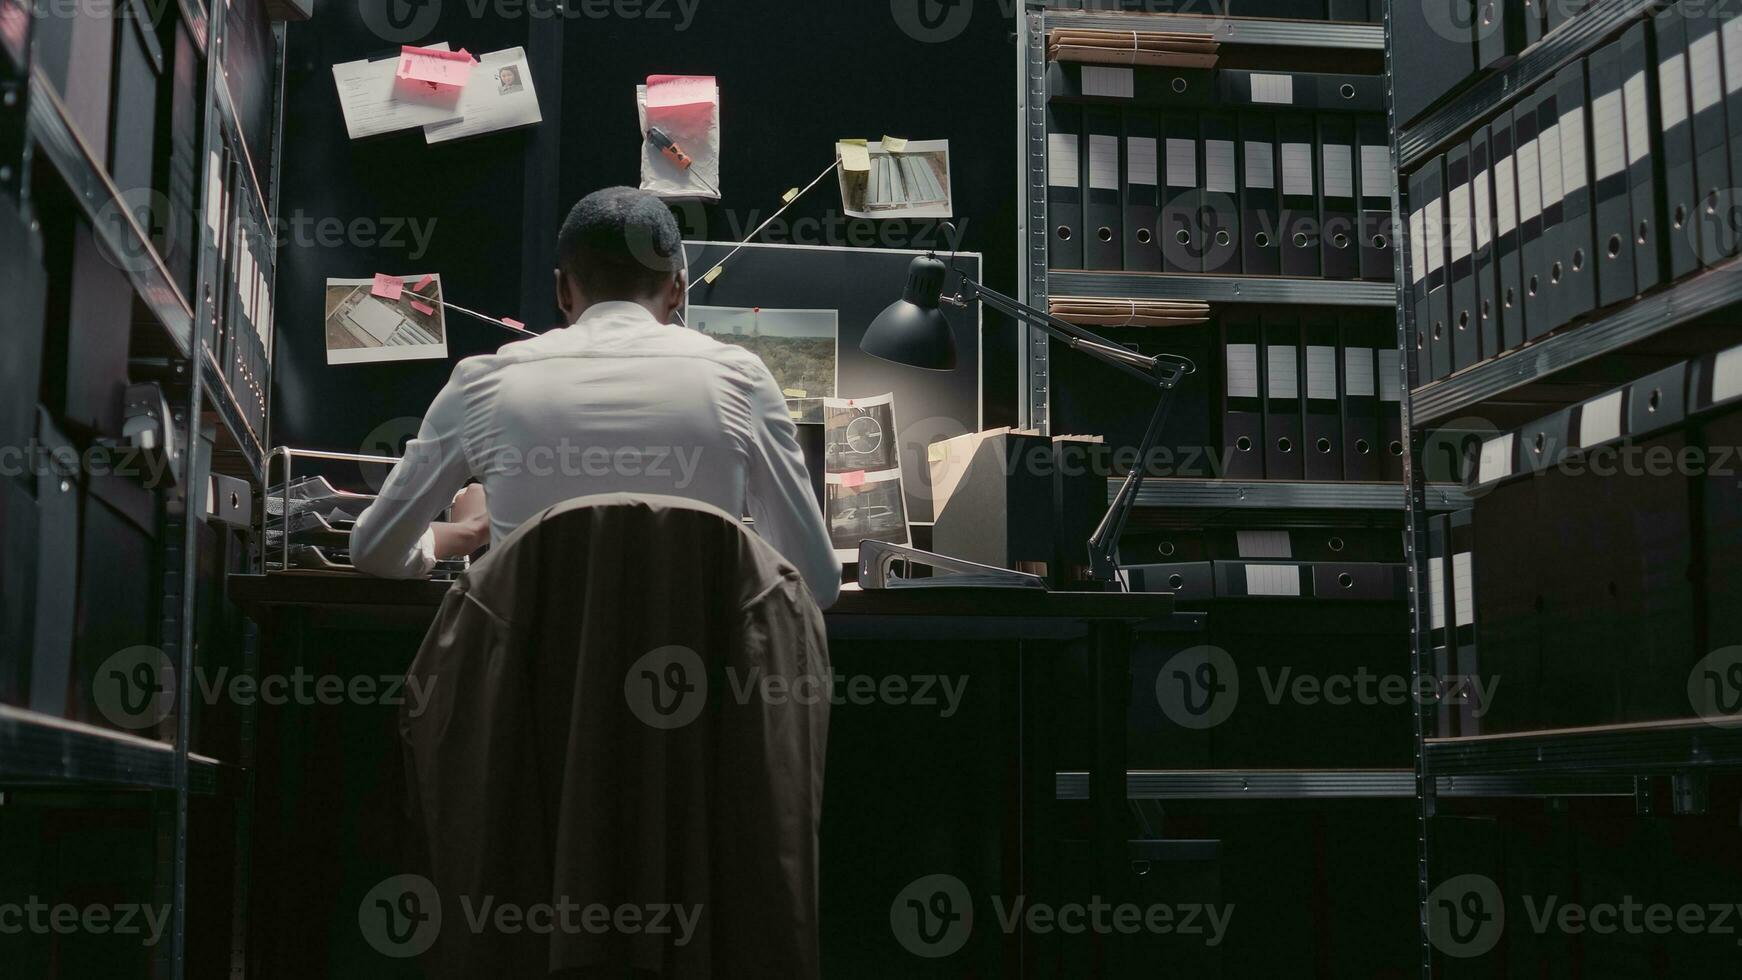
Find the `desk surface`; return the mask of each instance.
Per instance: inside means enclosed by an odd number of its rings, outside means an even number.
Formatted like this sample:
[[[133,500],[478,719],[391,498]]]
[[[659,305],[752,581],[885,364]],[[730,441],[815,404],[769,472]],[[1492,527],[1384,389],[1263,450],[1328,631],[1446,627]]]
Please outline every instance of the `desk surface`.
[[[1054,592],[973,588],[843,591],[837,604],[825,612],[832,636],[851,638],[861,635],[889,638],[910,628],[920,635],[956,634],[995,637],[1051,637],[1081,634],[1089,623],[1172,624],[1176,618],[1172,594]],[[399,623],[427,626],[449,586],[440,582],[275,574],[230,576],[229,595],[243,610],[258,621],[280,610],[301,608],[384,615]]]

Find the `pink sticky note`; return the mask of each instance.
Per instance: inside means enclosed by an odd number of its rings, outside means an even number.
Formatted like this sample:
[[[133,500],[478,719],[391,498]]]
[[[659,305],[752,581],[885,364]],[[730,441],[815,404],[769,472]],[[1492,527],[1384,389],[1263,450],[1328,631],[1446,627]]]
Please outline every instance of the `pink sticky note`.
[[[372,295],[391,301],[397,301],[401,297],[404,287],[402,278],[383,274],[375,274],[371,291]]]
[[[652,109],[703,104],[714,104],[719,96],[716,76],[651,75],[647,81],[647,108]]]
[[[415,292],[422,292],[435,282],[434,274],[426,274],[412,287]]]
[[[435,315],[435,308],[418,300],[412,300],[409,305],[415,310],[426,315]]]
[[[511,318],[503,317],[502,322],[507,325],[522,330],[526,329],[524,323]]]
[[[865,482],[866,472],[862,470],[849,472],[841,474],[841,485],[848,487],[856,487],[861,486]]]
[[[452,52],[404,45],[396,74],[398,78],[413,82],[420,82],[435,88],[463,88],[470,76],[475,60],[464,49]]]

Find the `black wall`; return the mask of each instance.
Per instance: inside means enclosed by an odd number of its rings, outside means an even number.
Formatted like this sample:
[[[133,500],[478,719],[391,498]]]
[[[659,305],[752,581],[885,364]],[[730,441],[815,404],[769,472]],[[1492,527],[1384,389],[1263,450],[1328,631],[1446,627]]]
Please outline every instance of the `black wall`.
[[[438,271],[451,301],[543,329],[558,324],[550,283],[556,231],[566,207],[592,189],[639,182],[639,136],[633,88],[652,73],[715,74],[722,90],[723,204],[678,209],[687,238],[740,239],[777,209],[784,190],[807,182],[827,164],[839,137],[950,139],[960,248],[984,253],[987,281],[1005,291],[1017,285],[1018,135],[1014,3],[963,4],[936,29],[925,28],[916,11],[931,0],[835,4],[779,0],[665,0],[570,0],[567,18],[531,13],[523,0],[427,0],[418,8],[397,0],[363,0],[358,4],[320,4],[312,21],[290,26],[287,64],[273,442],[307,448],[395,450],[462,356],[491,351],[509,339],[495,328],[449,313],[450,360],[327,367],[322,337],[322,289],[325,278]],[[514,45],[527,46],[546,122],[538,128],[429,147],[417,130],[354,143],[347,139],[330,65],[442,39],[476,54]],[[785,243],[926,248],[941,241],[933,223],[870,222],[842,218],[838,188],[831,179],[818,186],[759,240]],[[1015,332],[1007,321],[986,315],[985,423],[1013,422],[1018,397]],[[431,232],[422,256],[406,230],[395,243],[374,239],[409,219]]]

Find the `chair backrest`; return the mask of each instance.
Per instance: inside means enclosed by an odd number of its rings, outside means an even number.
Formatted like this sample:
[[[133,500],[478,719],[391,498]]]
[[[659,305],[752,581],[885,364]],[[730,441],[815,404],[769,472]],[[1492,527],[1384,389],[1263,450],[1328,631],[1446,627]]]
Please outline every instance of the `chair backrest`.
[[[523,901],[695,909],[692,934],[554,934],[540,937],[443,934],[437,960],[461,973],[473,967],[508,973],[585,966],[658,968],[677,976],[814,976],[816,972],[816,832],[820,816],[830,671],[821,615],[794,568],[725,512],[688,500],[614,495],[584,498],[553,507],[518,529],[455,584],[410,673],[433,692],[421,718],[402,717],[417,825],[427,839],[433,882],[445,901],[464,895],[524,896]],[[792,698],[793,690],[815,690],[815,698]]]

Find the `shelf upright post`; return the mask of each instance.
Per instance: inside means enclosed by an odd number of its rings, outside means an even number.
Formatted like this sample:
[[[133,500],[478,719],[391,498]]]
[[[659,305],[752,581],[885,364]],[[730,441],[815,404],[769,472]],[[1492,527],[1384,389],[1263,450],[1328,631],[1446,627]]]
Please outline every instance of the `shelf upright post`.
[[[175,652],[164,651],[177,671],[176,732],[174,767],[175,822],[173,848],[173,893],[169,972],[170,980],[181,980],[186,971],[186,916],[190,831],[189,754],[192,735],[195,612],[197,588],[198,527],[205,511],[205,489],[199,447],[204,394],[203,345],[206,334],[200,326],[216,315],[214,278],[222,273],[207,257],[216,254],[222,244],[214,241],[209,221],[198,221],[196,227],[200,240],[194,295],[187,298],[193,309],[194,333],[189,342],[188,399],[182,422],[186,434],[179,520],[171,521],[164,545],[180,563]],[[221,121],[216,87],[221,84],[227,4],[212,3],[208,12],[200,167],[206,178],[198,187],[222,176],[205,172],[211,165],[213,147]],[[178,566],[166,560],[166,577]]]
[[[1392,3],[1387,2],[1384,10],[1386,110],[1389,134],[1390,165],[1394,178],[1391,203],[1394,238],[1402,244],[1393,251],[1399,382],[1402,388],[1398,404],[1403,415],[1405,498],[1405,556],[1409,574],[1412,691],[1439,690],[1438,684],[1424,689],[1423,678],[1431,680],[1434,668],[1428,636],[1426,545],[1426,485],[1418,461],[1421,444],[1411,409],[1411,393],[1418,382],[1417,358],[1411,356],[1412,312],[1405,302],[1402,284],[1409,282],[1407,227],[1402,207],[1399,134],[1394,95],[1395,72]],[[1425,750],[1425,740],[1437,716],[1437,707],[1418,694],[1412,698],[1413,742],[1418,830],[1418,916],[1421,980],[1432,980],[1434,973],[1433,947],[1430,940],[1428,897],[1432,887],[1432,824],[1438,787]]]
[[[1026,200],[1019,214],[1020,253],[1024,258],[1026,274],[1019,295],[1022,302],[1037,309],[1046,309],[1049,295],[1049,226],[1047,210],[1047,155],[1046,22],[1043,10],[1024,10],[1019,26],[1023,65],[1023,139],[1026,150],[1026,170],[1020,185]],[[1021,426],[1050,433],[1050,402],[1049,337],[1035,328],[1024,328],[1019,356],[1024,395],[1020,416]]]

